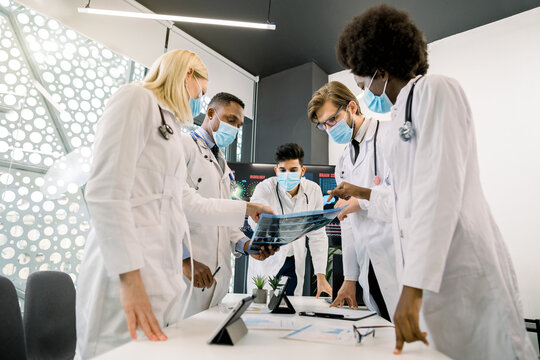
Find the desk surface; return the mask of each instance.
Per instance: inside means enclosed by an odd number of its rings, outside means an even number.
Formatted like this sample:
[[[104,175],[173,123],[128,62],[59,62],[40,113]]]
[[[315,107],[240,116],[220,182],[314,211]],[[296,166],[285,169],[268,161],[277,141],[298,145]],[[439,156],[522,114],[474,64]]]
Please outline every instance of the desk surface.
[[[404,351],[398,358],[393,353],[395,338],[394,328],[377,328],[375,338],[367,338],[358,346],[342,346],[281,339],[291,330],[252,330],[234,346],[218,345],[209,345],[205,342],[227,315],[216,307],[189,318],[175,326],[164,330],[169,339],[164,342],[139,341],[126,344],[96,358],[100,360],[115,359],[166,359],[193,358],[198,360],[211,359],[260,360],[281,358],[292,359],[332,359],[337,357],[341,359],[350,359],[357,358],[405,360],[412,359],[448,359],[446,356],[421,343],[405,344]],[[317,311],[327,308],[328,304],[323,300],[310,297],[289,297],[296,311]],[[305,317],[298,320],[307,324],[318,324],[347,327],[353,325],[351,321]],[[385,325],[389,323],[377,315],[354,323],[358,325]],[[237,294],[228,294],[224,300],[226,305],[233,305],[247,295]],[[285,317],[296,315],[274,315]]]

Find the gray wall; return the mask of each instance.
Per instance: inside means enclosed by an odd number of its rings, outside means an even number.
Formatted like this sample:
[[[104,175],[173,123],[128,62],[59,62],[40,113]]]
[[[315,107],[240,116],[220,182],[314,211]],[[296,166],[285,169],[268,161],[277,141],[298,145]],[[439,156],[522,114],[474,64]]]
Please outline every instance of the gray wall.
[[[262,162],[273,163],[274,151],[279,145],[290,142],[295,142],[302,146],[305,152],[305,164],[324,165],[328,164],[328,139],[326,134],[316,129],[309,121],[307,117],[307,105],[314,91],[326,83],[329,76],[314,63],[306,63],[306,64],[277,73],[261,79],[258,86],[255,155],[255,162]]]

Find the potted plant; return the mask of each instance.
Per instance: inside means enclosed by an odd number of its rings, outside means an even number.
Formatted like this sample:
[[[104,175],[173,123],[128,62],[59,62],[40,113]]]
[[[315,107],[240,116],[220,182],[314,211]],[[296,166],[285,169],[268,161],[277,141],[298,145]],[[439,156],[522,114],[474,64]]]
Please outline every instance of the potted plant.
[[[282,286],[280,285],[281,277],[282,276],[273,276],[275,277],[271,277],[268,279],[268,283],[272,289],[272,291],[275,291]]]
[[[252,279],[254,283],[257,288],[253,290],[253,295],[255,296],[254,303],[262,303],[266,304],[267,298],[267,291],[264,287],[267,281],[265,277],[259,275],[252,278]]]
[[[270,277],[269,276],[268,283],[272,290],[270,302],[272,302],[273,298],[277,296],[277,294],[276,290],[277,290],[283,286],[280,284],[281,278],[281,276],[275,276],[274,277]]]

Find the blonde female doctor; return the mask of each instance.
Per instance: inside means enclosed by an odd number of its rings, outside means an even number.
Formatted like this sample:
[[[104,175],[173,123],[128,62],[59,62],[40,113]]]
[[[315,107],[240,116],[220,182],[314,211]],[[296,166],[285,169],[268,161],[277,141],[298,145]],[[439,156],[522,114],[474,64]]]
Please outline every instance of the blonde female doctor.
[[[201,198],[185,184],[186,166],[181,144],[181,125],[192,122],[192,112],[196,114],[208,82],[208,71],[197,55],[185,50],[174,50],[159,57],[142,83],[125,85],[111,97],[97,127],[92,168],[86,191],[86,198],[92,221],[92,229],[86,245],[84,258],[81,265],[77,297],[77,358],[91,358],[138,337],[136,331],[139,327],[149,340],[155,341],[168,339],[161,329],[181,319],[179,304],[186,289],[181,270],[182,242],[190,243],[187,220],[225,226],[242,226],[245,214],[256,218],[265,208],[260,205],[230,200],[213,200]]]

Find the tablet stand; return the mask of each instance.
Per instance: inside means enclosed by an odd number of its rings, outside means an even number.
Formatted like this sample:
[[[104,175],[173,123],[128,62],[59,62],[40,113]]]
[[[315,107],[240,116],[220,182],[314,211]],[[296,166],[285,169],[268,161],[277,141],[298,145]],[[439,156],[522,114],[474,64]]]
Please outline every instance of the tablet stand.
[[[212,339],[210,343],[213,344],[230,345],[234,345],[243,337],[248,333],[248,329],[242,319],[243,318],[239,318],[229,325],[221,329],[217,335]]]
[[[269,308],[271,309],[271,313],[278,314],[295,314],[296,312],[290,301],[287,296],[283,291],[282,295],[278,297],[274,295],[269,304]]]

